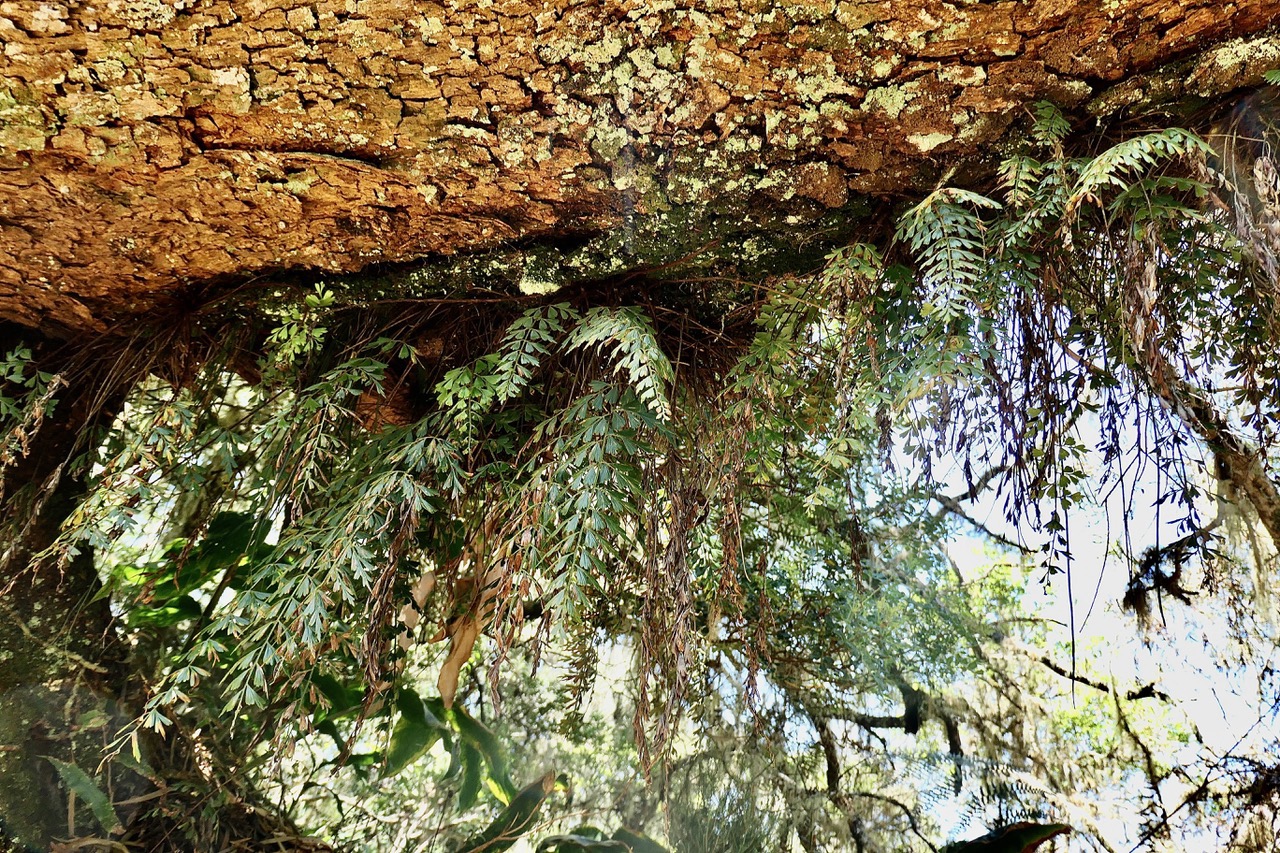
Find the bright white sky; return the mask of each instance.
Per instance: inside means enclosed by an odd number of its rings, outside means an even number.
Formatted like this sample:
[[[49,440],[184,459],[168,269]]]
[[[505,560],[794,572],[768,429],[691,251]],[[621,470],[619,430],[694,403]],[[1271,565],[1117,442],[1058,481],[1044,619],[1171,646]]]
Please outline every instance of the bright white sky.
[[[1062,651],[1057,663],[1070,667],[1070,629],[1073,601],[1077,660],[1080,673],[1127,691],[1151,682],[1177,699],[1178,707],[1203,738],[1204,747],[1190,743],[1179,760],[1185,765],[1205,765],[1226,754],[1274,754],[1280,735],[1274,708],[1267,708],[1259,694],[1257,672],[1278,657],[1273,634],[1271,647],[1239,650],[1247,665],[1232,673],[1221,673],[1219,657],[1230,657],[1234,644],[1225,613],[1214,611],[1217,599],[1203,595],[1194,610],[1175,600],[1165,600],[1163,625],[1143,634],[1134,616],[1119,607],[1128,583],[1129,561],[1123,554],[1125,506],[1117,489],[1105,504],[1075,510],[1070,520],[1071,578],[1058,574],[1046,588],[1037,583],[1044,570],[1035,570],[1026,609],[1065,626],[1057,632]],[[1186,534],[1174,528],[1181,509],[1164,506],[1157,524],[1154,482],[1149,475],[1132,486],[1128,526],[1129,548],[1134,555],[1157,542],[1167,544]],[[988,496],[968,506],[971,516],[995,532],[1037,549],[1047,538],[1024,524],[1020,531],[1005,521],[1000,499]],[[966,576],[972,576],[990,561],[989,540],[980,533],[955,539],[948,550]],[[1141,819],[1133,815],[1106,822],[1101,827],[1117,850],[1128,850],[1137,839],[1134,832]],[[1165,786],[1165,807],[1172,811],[1195,786],[1172,781]],[[1192,844],[1204,850],[1221,849],[1223,838],[1182,838],[1171,852]],[[1081,428],[1079,438],[1091,447],[1096,445],[1097,431]],[[1213,505],[1201,506],[1206,523],[1215,516]],[[957,473],[953,495],[966,491]],[[1078,686],[1077,701],[1092,689]],[[1092,849],[1073,842],[1069,849]],[[1160,626],[1158,611],[1153,625]]]

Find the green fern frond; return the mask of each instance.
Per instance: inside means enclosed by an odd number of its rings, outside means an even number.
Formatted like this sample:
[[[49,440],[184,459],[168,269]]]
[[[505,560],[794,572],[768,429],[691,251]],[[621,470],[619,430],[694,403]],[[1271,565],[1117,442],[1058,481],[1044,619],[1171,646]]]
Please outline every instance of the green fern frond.
[[[1023,155],[1015,155],[1005,159],[1001,164],[999,175],[999,185],[1005,192],[1008,203],[1011,207],[1020,208],[1029,205],[1035,198],[1037,189],[1046,168],[1044,164],[1031,157]]]
[[[501,357],[497,354],[489,354],[478,359],[471,365],[450,370],[436,386],[435,391],[441,410],[449,414],[460,431],[469,434],[481,417],[490,411],[498,399],[497,387],[498,383],[494,376],[494,370]],[[508,389],[513,384],[509,380]]]
[[[1070,132],[1070,125],[1063,114],[1055,105],[1050,102],[1042,100],[1034,104],[1032,108],[1035,119],[1032,128],[1032,139],[1041,146],[1057,148]]]
[[[883,271],[884,263],[883,256],[877,248],[870,244],[859,242],[835,250],[826,257],[827,265],[824,270],[824,279],[830,280],[844,276],[860,277],[866,279],[876,279]]]
[[[539,453],[530,464],[523,491],[539,495],[534,526],[538,540],[524,550],[527,570],[542,575],[542,581],[551,592],[548,605],[570,621],[579,613],[583,594],[601,588],[603,580],[629,559],[637,531],[624,529],[625,520],[638,518],[643,502],[641,462],[657,453],[643,435],[659,426],[652,409],[639,398],[638,392],[595,380],[589,386],[588,392],[548,418],[534,430],[535,442],[545,442],[545,453]]]
[[[584,315],[581,323],[570,331],[564,342],[566,353],[577,349],[600,348],[609,343],[616,371],[625,374],[640,400],[663,420],[669,420],[671,416],[668,388],[674,380],[674,369],[658,342],[656,333],[648,319],[634,307],[618,308],[593,308]]]
[[[494,402],[499,405],[519,395],[527,385],[543,358],[547,356],[566,327],[580,318],[580,314],[566,302],[532,309],[525,312],[508,327],[492,371]]]
[[[1128,190],[1131,186],[1130,175],[1148,170],[1161,162],[1182,156],[1209,153],[1208,144],[1191,132],[1178,128],[1171,128],[1157,133],[1151,133],[1122,142],[1105,151],[1086,164],[1068,198],[1064,215],[1069,219],[1086,202],[1101,203],[1101,194],[1108,189]]]
[[[928,305],[928,311],[945,319],[959,314],[973,297],[975,285],[984,275],[986,265],[985,226],[976,210],[999,210],[1000,202],[970,191],[954,188],[944,188],[935,191],[905,214],[899,224],[899,238],[905,241],[918,259],[923,280],[932,293]]]

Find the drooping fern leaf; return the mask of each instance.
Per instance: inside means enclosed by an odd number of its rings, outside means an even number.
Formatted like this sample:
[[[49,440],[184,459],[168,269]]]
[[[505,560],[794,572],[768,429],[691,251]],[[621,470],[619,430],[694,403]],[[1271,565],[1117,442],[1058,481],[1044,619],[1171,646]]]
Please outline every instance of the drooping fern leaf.
[[[1085,165],[1067,200],[1065,217],[1069,219],[1086,202],[1101,203],[1101,193],[1108,188],[1117,188],[1123,192],[1130,187],[1129,177],[1135,173],[1146,171],[1165,160],[1209,151],[1208,145],[1196,135],[1180,128],[1170,128],[1160,132],[1148,134],[1124,141],[1106,150]]]
[[[637,519],[643,504],[641,462],[655,453],[643,435],[659,426],[655,416],[633,391],[595,380],[584,395],[559,412],[554,413],[534,430],[534,439],[548,450],[531,462],[524,491],[538,496],[531,522],[538,538],[524,551],[527,569],[542,575],[552,593],[548,604],[570,618],[577,614],[582,593],[600,589],[611,565],[614,571],[630,558],[636,531],[623,528],[628,519]]]
[[[1000,203],[980,194],[956,188],[942,188],[933,192],[904,215],[899,225],[899,235],[918,259],[923,279],[930,296],[927,309],[944,320],[963,313],[985,271],[985,227],[977,210],[1000,210]]]
[[[1032,128],[1032,139],[1041,146],[1057,149],[1070,131],[1070,125],[1063,114],[1055,105],[1050,102],[1042,100],[1033,105],[1034,122]]]
[[[565,351],[603,346],[609,343],[616,371],[625,374],[640,400],[664,421],[671,418],[671,409],[667,390],[674,379],[673,367],[658,342],[656,334],[649,320],[634,307],[614,308],[593,308],[585,314],[580,324],[570,331],[565,341]]]
[[[494,402],[499,405],[519,395],[528,384],[539,364],[550,352],[559,336],[568,325],[580,317],[579,313],[565,302],[526,311],[508,327],[492,371]]]
[[[1029,205],[1035,197],[1035,191],[1046,168],[1045,164],[1027,155],[1014,155],[1004,160],[1000,167],[999,185],[1005,192],[1010,207],[1019,208]]]

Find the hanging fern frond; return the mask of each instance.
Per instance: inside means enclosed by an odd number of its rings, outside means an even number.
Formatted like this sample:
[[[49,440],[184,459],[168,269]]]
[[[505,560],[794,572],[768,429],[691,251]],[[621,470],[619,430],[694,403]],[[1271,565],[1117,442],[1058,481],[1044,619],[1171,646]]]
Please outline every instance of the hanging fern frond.
[[[1030,204],[1035,198],[1035,191],[1046,168],[1045,164],[1029,156],[1023,155],[1014,155],[1004,160],[1000,167],[999,185],[1005,192],[1009,207],[1021,208]]]
[[[1161,132],[1148,134],[1124,141],[1103,152],[1086,164],[1068,198],[1065,216],[1070,219],[1084,202],[1101,203],[1101,193],[1108,188],[1117,188],[1122,191],[1130,188],[1132,175],[1149,169],[1164,161],[1178,157],[1209,153],[1209,146],[1196,135],[1179,128],[1170,128]]]
[[[977,210],[998,210],[1002,207],[999,202],[974,192],[955,188],[944,188],[935,191],[906,213],[900,221],[898,233],[918,259],[923,280],[930,295],[927,310],[945,320],[964,312],[967,303],[972,301],[977,283],[983,277],[986,265],[985,227]]]
[[[641,463],[656,453],[642,434],[659,426],[651,409],[641,401],[637,392],[594,380],[588,392],[538,426],[532,435],[547,450],[532,463],[524,493],[538,495],[530,521],[538,539],[525,551],[528,570],[539,573],[552,594],[547,605],[571,620],[578,614],[583,592],[599,591],[610,573],[628,561],[636,532],[623,530],[624,521],[638,518],[643,504]]]
[[[1034,119],[1031,135],[1033,140],[1038,144],[1045,147],[1057,149],[1065,139],[1070,131],[1070,124],[1060,110],[1052,102],[1042,100],[1034,104],[1032,108]]]
[[[517,396],[524,390],[540,363],[551,351],[558,338],[569,325],[580,318],[579,313],[565,302],[532,309],[525,312],[508,327],[492,370],[494,401],[498,406]]]
[[[565,352],[611,344],[610,351],[617,372],[625,374],[640,400],[663,420],[669,420],[671,416],[668,388],[674,380],[674,369],[658,342],[656,334],[648,318],[635,308],[593,308],[584,315],[581,323],[570,331],[564,342]]]

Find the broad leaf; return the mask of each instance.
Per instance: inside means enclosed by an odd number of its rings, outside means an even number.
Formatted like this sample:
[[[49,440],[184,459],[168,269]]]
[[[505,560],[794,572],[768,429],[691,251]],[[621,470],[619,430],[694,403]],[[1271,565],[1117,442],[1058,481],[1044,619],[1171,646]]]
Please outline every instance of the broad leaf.
[[[89,806],[95,818],[105,831],[109,833],[119,828],[120,822],[109,798],[83,770],[74,764],[62,761],[51,756],[45,756],[57,770],[68,790],[85,801]]]
[[[469,839],[453,851],[453,853],[496,853],[509,849],[535,825],[541,805],[555,786],[555,773],[547,773],[538,780],[522,789],[511,802],[485,830]]]

